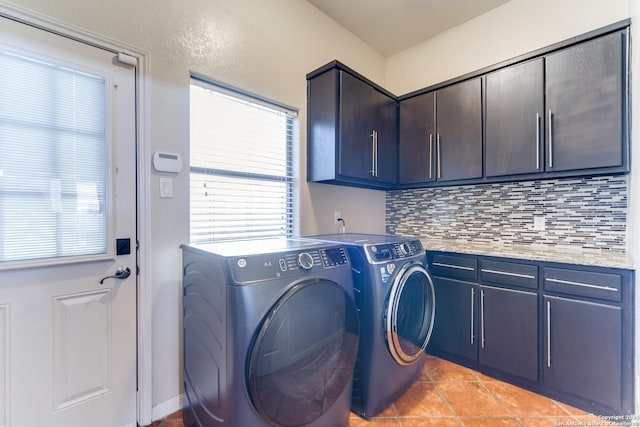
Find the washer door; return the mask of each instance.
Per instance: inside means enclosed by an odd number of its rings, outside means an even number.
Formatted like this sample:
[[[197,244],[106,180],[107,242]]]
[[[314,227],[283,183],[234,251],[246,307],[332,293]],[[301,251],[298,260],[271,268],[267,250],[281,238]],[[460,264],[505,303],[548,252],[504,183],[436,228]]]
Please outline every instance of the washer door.
[[[385,330],[388,347],[393,358],[401,365],[409,365],[415,363],[423,353],[429,340],[433,325],[435,310],[435,297],[433,283],[428,273],[421,263],[408,263],[403,266],[393,282],[385,310]]]
[[[357,313],[352,297],[338,284],[325,280],[298,283],[288,290],[271,309],[258,329],[249,352],[247,375],[250,398],[255,408],[264,420],[274,426],[283,427],[303,426],[317,419],[331,407],[345,388],[351,384],[352,373],[358,349],[359,326]]]

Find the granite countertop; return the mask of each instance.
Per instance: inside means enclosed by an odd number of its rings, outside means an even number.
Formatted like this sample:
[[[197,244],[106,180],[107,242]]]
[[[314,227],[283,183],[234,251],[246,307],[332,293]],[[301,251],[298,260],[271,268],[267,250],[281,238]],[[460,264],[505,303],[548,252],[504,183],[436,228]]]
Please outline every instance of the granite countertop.
[[[544,245],[540,244],[507,244],[461,240],[444,240],[422,239],[422,243],[427,252],[432,251],[442,251],[483,256],[491,256],[520,259],[531,261],[544,261],[592,266],[628,269],[634,269],[634,264],[630,255],[626,252],[591,249],[586,249],[573,246]]]

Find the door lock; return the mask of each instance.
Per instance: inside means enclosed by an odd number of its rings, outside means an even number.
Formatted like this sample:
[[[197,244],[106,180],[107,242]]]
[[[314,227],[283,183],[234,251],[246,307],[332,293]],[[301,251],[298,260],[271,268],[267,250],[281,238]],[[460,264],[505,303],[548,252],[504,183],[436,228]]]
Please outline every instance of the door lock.
[[[117,279],[124,279],[128,278],[131,274],[131,269],[128,267],[118,267],[114,275],[108,276],[105,277],[100,280],[99,284],[103,284],[105,280],[112,278]]]

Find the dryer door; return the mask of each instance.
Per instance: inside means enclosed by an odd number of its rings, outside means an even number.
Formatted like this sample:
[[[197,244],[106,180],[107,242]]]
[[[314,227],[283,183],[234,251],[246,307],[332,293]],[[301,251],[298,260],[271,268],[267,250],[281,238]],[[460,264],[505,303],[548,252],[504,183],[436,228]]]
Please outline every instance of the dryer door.
[[[433,325],[435,310],[435,297],[433,284],[430,276],[422,264],[418,263],[409,263],[404,265],[395,278],[388,299],[385,311],[385,331],[389,350],[393,358],[401,365],[409,365],[415,363],[423,353],[429,340]]]
[[[325,280],[316,280],[297,284],[289,289],[275,304],[261,323],[250,348],[247,370],[248,388],[253,405],[264,420],[274,426],[285,427],[306,425],[319,417],[329,409],[351,382],[358,346],[359,327],[357,313],[352,296],[336,283]]]

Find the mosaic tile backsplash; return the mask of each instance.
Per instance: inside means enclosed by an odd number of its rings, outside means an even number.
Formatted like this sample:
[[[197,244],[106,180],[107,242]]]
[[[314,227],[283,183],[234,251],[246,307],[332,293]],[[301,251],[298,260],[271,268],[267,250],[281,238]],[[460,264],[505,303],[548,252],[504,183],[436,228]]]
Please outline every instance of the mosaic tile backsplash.
[[[424,240],[433,239],[450,239],[503,244],[536,244],[625,251],[627,246],[628,176],[606,176],[477,185],[390,191],[386,196],[386,233],[416,236]],[[544,231],[534,228],[535,217],[544,217]]]

